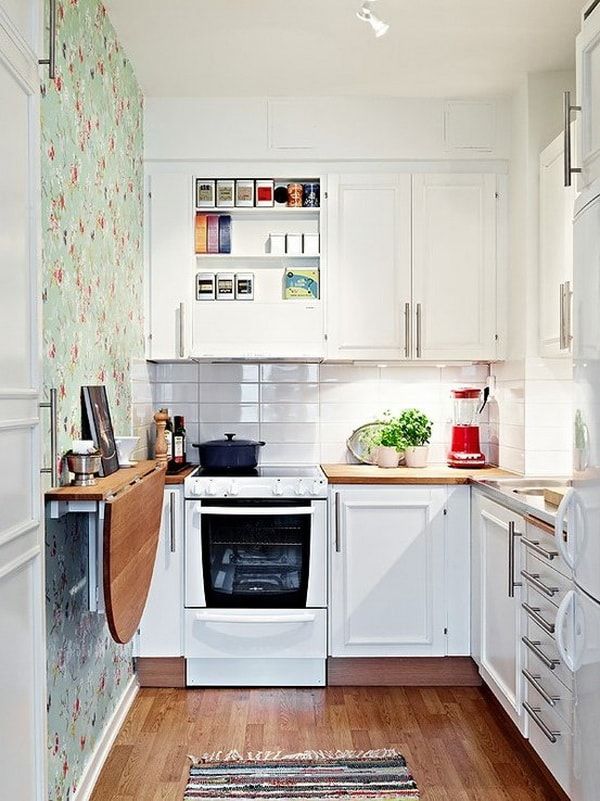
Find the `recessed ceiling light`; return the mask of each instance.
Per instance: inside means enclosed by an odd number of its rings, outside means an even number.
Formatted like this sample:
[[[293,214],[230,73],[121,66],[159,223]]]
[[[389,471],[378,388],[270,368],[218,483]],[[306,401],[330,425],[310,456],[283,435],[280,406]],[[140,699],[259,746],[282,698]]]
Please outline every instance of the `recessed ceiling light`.
[[[357,12],[357,16],[360,20],[370,24],[377,38],[378,38],[386,34],[390,26],[374,14],[372,10],[372,5],[377,0],[365,0],[360,8]]]

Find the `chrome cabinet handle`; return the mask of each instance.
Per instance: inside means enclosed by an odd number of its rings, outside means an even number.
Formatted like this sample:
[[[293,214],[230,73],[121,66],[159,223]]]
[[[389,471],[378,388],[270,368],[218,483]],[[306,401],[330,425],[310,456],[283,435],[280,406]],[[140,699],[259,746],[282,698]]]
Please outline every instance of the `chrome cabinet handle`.
[[[537,589],[542,593],[551,598],[559,592],[559,587],[549,587],[540,580],[539,574],[533,574],[526,571],[521,571],[521,575],[525,578],[527,582]]]
[[[532,707],[526,702],[524,702],[523,707],[542,732],[551,743],[557,743],[557,738],[561,736],[561,731],[554,731],[550,729],[540,717],[541,709]]]
[[[536,607],[533,607],[526,603],[522,603],[522,607],[529,617],[547,633],[553,635],[555,631],[555,625],[547,621],[540,613],[540,609]]]
[[[550,561],[551,561],[558,557],[559,555],[558,551],[554,551],[548,550],[544,548],[540,545],[539,541],[531,540],[525,537],[522,539],[522,543],[531,550],[537,554]]]
[[[577,173],[581,173],[581,168],[573,167],[571,157],[571,116],[573,111],[581,111],[581,106],[571,104],[571,95],[570,91],[564,91],[563,96],[564,130],[563,136],[564,140],[564,186],[569,188],[572,184],[572,174]]]
[[[565,340],[566,342],[565,329],[565,284],[561,282],[559,292],[559,350],[566,350]]]
[[[522,669],[522,674],[528,682],[550,706],[554,707],[560,700],[560,696],[551,696],[539,682],[541,677],[539,675],[530,673],[527,669]]]
[[[185,355],[185,303],[181,302],[179,305],[179,357],[184,359]]]
[[[410,337],[411,326],[410,303],[406,302],[404,306],[404,315],[405,331],[404,329],[405,345],[404,352],[407,359],[410,357],[410,344],[411,335]]]
[[[563,299],[563,303],[564,309],[563,313],[564,329],[564,350],[570,350],[572,337],[571,332],[572,327],[571,322],[571,302],[572,294],[570,281],[564,282]]]
[[[521,639],[524,645],[550,670],[555,670],[556,666],[560,664],[560,660],[548,657],[540,648],[540,641],[531,641],[528,637],[524,636]]]
[[[417,358],[421,358],[422,354],[422,308],[421,303],[416,303],[416,354]]]
[[[176,514],[175,501],[176,493],[171,491],[169,499],[170,525],[170,549],[171,553],[176,553]]]
[[[39,408],[46,408],[50,409],[50,437],[51,467],[41,467],[40,474],[51,474],[51,483],[54,488],[58,485],[57,444],[58,433],[57,406],[57,389],[52,387],[49,391],[50,398],[49,402],[43,402],[39,403]]]
[[[47,65],[49,68],[48,74],[50,79],[54,80],[55,76],[56,60],[56,0],[49,0],[49,45],[48,58],[41,59],[37,60],[39,65]]]
[[[508,525],[508,597],[513,599],[515,587],[521,587],[521,582],[515,581],[514,577],[515,555],[515,538],[522,536],[521,533],[516,531],[515,525],[514,521],[510,521]]]
[[[335,494],[335,547],[336,553],[341,553],[341,509],[340,496],[339,492]]]

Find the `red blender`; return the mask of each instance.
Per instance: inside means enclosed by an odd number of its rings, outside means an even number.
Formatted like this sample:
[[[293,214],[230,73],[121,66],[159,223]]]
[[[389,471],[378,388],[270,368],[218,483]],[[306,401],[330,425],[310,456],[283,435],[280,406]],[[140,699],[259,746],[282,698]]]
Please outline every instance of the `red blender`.
[[[452,440],[447,462],[450,467],[461,468],[483,468],[486,464],[486,457],[481,451],[479,425],[476,421],[483,410],[487,401],[489,392],[487,387],[483,392],[483,402],[481,390],[474,388],[461,388],[451,391],[453,399],[453,415]]]

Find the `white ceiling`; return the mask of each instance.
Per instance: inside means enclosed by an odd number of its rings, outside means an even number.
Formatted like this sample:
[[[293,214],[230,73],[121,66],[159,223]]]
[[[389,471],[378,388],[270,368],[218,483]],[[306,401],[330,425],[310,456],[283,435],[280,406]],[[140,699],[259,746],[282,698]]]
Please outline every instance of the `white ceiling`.
[[[568,69],[574,67],[574,41],[579,25],[582,0],[379,0],[374,11],[392,25],[387,35],[376,40],[369,27],[354,16],[362,0],[105,0],[109,15],[132,62],[146,96],[325,96],[332,95],[469,96],[509,94],[525,72]]]

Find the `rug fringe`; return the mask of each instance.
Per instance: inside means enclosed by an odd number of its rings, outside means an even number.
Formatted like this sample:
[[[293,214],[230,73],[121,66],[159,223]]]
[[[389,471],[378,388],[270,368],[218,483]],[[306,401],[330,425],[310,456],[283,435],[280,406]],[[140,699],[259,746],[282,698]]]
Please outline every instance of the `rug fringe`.
[[[369,750],[309,750],[302,752],[289,754],[282,751],[259,751],[243,754],[236,750],[224,751],[218,751],[203,754],[200,756],[188,755],[192,765],[197,766],[208,763],[218,762],[270,761],[348,759],[380,759],[402,757],[400,753],[394,749],[371,749]]]

